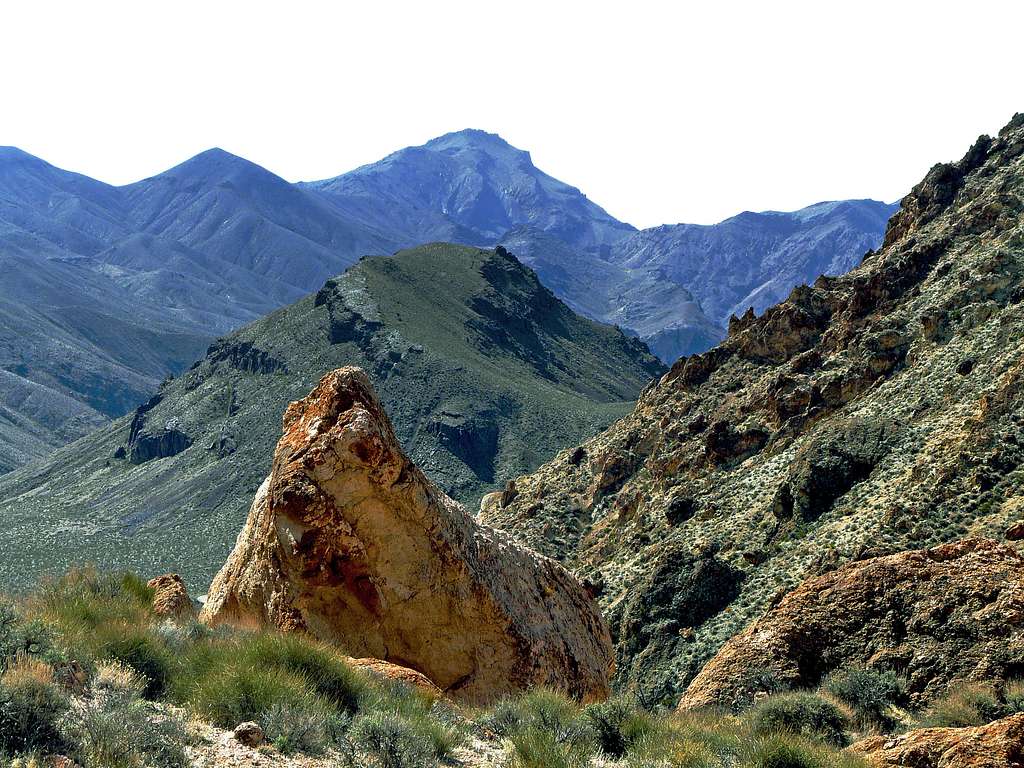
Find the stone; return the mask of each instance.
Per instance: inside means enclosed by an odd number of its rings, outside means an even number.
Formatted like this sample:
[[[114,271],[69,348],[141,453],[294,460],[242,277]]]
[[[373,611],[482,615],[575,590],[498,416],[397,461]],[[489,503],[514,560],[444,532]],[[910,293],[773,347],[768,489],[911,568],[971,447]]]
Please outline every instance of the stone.
[[[907,691],[914,706],[922,706],[957,682],[1008,678],[1019,674],[1020,659],[1024,659],[1024,558],[1015,549],[988,539],[967,539],[958,542],[854,562],[804,582],[741,633],[729,640],[691,682],[679,704],[680,709],[734,705],[752,669],[766,673],[794,688],[815,688],[831,670],[856,665],[897,671],[907,679]]]
[[[195,605],[189,596],[183,580],[178,574],[167,574],[152,579],[147,582],[147,586],[154,591],[152,603],[154,612],[157,616],[166,618],[181,619],[194,618],[196,614]]]
[[[357,655],[380,659],[421,672],[451,698],[478,704],[544,684],[586,701],[606,697],[613,660],[609,631],[597,606],[580,582],[561,566],[516,544],[511,537],[476,522],[463,508],[445,495],[403,454],[390,423],[364,372],[344,367],[325,375],[309,396],[288,406],[271,473],[259,490],[233,552],[213,582],[201,618],[209,624],[236,623],[305,632]]]
[[[421,673],[413,669],[372,658],[347,658],[346,661],[352,666],[369,674],[388,681],[402,683],[417,690],[429,699],[435,700],[443,697],[444,693],[431,680]]]
[[[192,438],[177,428],[164,428],[153,431],[140,432],[131,444],[128,456],[130,463],[137,465],[157,459],[166,458],[179,454],[192,445]]]
[[[1018,541],[1024,539],[1024,521],[1019,521],[1008,527],[1005,533],[1005,538],[1010,541]]]
[[[864,758],[872,768],[1019,768],[1024,754],[1024,714],[1016,714],[982,726],[951,728],[925,728],[894,736],[877,735],[868,737],[849,746],[849,751]]]
[[[263,730],[259,724],[250,721],[241,723],[235,728],[233,733],[235,740],[247,747],[256,748],[264,744],[265,739],[265,735]]]

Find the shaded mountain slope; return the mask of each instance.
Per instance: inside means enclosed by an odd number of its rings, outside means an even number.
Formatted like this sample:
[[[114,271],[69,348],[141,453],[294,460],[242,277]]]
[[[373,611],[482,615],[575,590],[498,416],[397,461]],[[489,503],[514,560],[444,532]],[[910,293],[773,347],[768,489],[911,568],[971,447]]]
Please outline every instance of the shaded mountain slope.
[[[321,193],[349,217],[413,242],[440,240],[491,246],[514,226],[527,225],[548,233],[573,246],[584,247],[607,245],[636,230],[628,224],[617,221],[575,188],[555,179],[535,167],[529,153],[512,146],[499,136],[478,130],[462,130],[433,139],[422,146],[402,149],[375,163],[354,170],[337,177],[301,185]]]
[[[367,370],[409,455],[444,491],[474,506],[484,490],[538,465],[561,446],[600,429],[626,412],[642,387],[665,369],[639,344],[613,329],[576,316],[539,283],[534,274],[505,252],[436,244],[385,257],[367,258],[314,294],[215,342],[198,365],[164,386],[146,406],[36,464],[8,474],[0,482],[0,539],[13,555],[0,565],[0,585],[28,585],[44,571],[60,571],[73,561],[93,560],[110,567],[129,566],[144,572],[180,570],[194,586],[204,586],[227,555],[257,487],[266,474],[284,407],[310,390],[326,371],[354,364]]]
[[[619,686],[671,703],[720,645],[802,579],[864,556],[932,545],[971,534],[1000,538],[1007,525],[1024,517],[1024,277],[1024,115],[1017,115],[994,140],[983,136],[959,163],[936,165],[906,199],[888,226],[884,247],[844,277],[817,279],[759,317],[746,316],[731,323],[728,340],[706,353],[682,359],[643,396],[632,414],[578,448],[564,451],[534,474],[517,480],[509,492],[484,498],[484,520],[512,531],[529,545],[574,567],[600,592],[617,646]]]
[[[857,266],[866,252],[880,246],[886,223],[899,207],[872,200],[851,200],[821,203],[793,212],[746,212],[714,225],[677,224],[642,230],[617,244],[608,260],[635,270],[657,270],[664,278],[689,288],[712,320],[724,326],[731,314],[741,314],[752,305],[758,314],[786,298],[793,286],[812,282],[819,275],[842,275]]]

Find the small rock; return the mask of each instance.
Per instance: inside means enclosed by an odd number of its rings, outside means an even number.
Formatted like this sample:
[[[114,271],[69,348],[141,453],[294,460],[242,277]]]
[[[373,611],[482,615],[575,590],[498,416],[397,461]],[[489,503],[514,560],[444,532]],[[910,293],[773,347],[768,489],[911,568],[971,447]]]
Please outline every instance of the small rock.
[[[1016,541],[1024,539],[1024,521],[1019,521],[1008,528],[1005,533],[1005,538],[1010,541]]]
[[[146,585],[154,591],[153,600],[153,611],[158,616],[180,619],[194,617],[196,613],[194,605],[189,597],[184,583],[178,574],[167,574],[150,580]]]
[[[251,748],[255,748],[261,746],[264,742],[265,736],[262,728],[256,722],[243,722],[234,729],[234,738],[240,743]]]

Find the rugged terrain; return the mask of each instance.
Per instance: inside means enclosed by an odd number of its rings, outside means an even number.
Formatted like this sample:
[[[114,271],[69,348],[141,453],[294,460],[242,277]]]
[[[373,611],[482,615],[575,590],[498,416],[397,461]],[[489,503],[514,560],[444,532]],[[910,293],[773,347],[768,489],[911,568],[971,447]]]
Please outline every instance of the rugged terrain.
[[[399,439],[412,458],[445,492],[475,508],[483,492],[537,466],[564,444],[594,433],[628,411],[640,390],[665,368],[637,342],[610,328],[576,316],[509,253],[462,246],[430,245],[386,257],[368,258],[312,295],[214,343],[205,357],[128,416],[59,451],[46,460],[6,475],[0,483],[0,535],[6,556],[0,564],[0,585],[29,585],[43,572],[62,572],[71,562],[95,561],[107,567],[132,567],[146,573],[180,571],[194,588],[204,588],[227,554],[254,494],[267,473],[285,406],[306,394],[327,370],[354,364],[367,370],[394,422]]]
[[[864,556],[920,548],[975,534],[999,539],[1022,516],[1024,335],[1024,116],[1018,115],[995,138],[981,137],[959,163],[936,165],[905,199],[888,227],[883,246],[845,277],[822,277],[756,318],[752,313],[730,319],[728,340],[706,353],[683,358],[654,386],[644,392],[634,412],[601,434],[483,500],[483,519],[515,533],[522,541],[576,569],[600,596],[617,646],[619,687],[637,690],[645,700],[673,702],[720,646],[802,580]]]
[[[732,307],[763,309],[796,284],[848,269],[867,247],[878,243],[890,206],[866,201],[819,205],[793,214],[745,214],[712,227],[672,226],[640,231],[615,219],[580,192],[537,169],[529,155],[493,134],[469,130],[446,135],[329,180],[295,185],[246,160],[219,149],[208,150],[167,171],[119,188],[53,166],[13,147],[0,148],[0,263],[10,278],[0,288],[0,473],[38,458],[147,400],[165,376],[182,372],[213,339],[313,291],[365,255],[383,254],[437,240],[479,245],[504,244],[537,272],[542,282],[582,315],[614,324],[643,339],[665,361],[713,346],[724,336],[724,323]]]

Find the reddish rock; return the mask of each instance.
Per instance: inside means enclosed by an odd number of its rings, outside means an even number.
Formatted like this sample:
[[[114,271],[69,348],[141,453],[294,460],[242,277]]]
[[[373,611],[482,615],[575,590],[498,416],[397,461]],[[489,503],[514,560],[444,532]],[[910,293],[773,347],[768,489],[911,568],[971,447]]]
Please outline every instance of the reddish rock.
[[[1024,714],[1017,714],[980,727],[944,728],[930,728],[914,730],[897,736],[873,736],[851,745],[849,751],[865,758],[872,768],[1020,768],[1024,763]]]
[[[748,701],[752,691],[745,690],[752,670],[771,675],[796,688],[814,687],[833,669],[856,664],[896,670],[908,677],[908,690],[917,705],[945,691],[952,681],[1001,679],[1016,673],[1010,665],[1024,656],[1024,558],[1015,549],[987,539],[969,539],[928,549],[911,551],[847,564],[837,570],[804,582],[743,632],[730,640],[693,680],[680,701],[681,709]]]
[[[154,613],[158,616],[177,619],[194,618],[196,614],[195,606],[188,594],[184,583],[178,574],[167,574],[150,580],[147,585],[154,593],[152,602]]]

